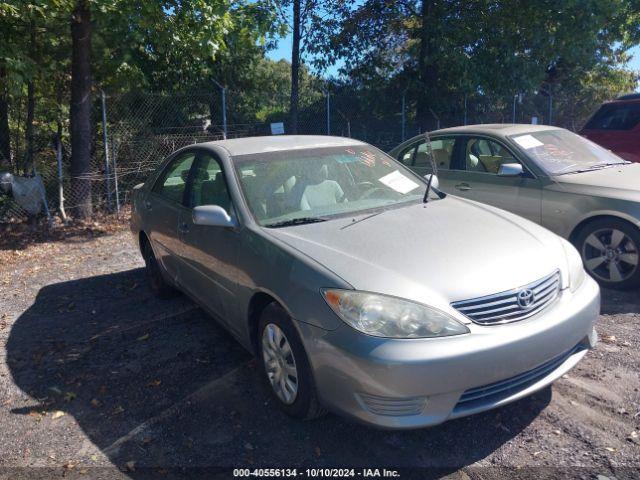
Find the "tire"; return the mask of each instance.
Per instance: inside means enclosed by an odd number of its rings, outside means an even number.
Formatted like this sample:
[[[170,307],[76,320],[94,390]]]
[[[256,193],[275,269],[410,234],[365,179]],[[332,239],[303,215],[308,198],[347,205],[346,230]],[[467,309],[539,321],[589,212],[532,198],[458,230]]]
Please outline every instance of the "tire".
[[[317,418],[325,414],[326,410],[320,406],[312,373],[306,353],[298,334],[290,318],[282,307],[273,302],[263,310],[259,324],[258,333],[258,361],[263,381],[271,396],[283,411],[290,416],[298,419],[309,420]],[[276,385],[283,385],[278,380],[277,372],[286,375],[285,365],[290,371],[292,364],[295,374],[286,376],[285,383],[296,385],[294,394],[291,388],[285,389],[290,394],[289,398],[284,397],[283,389]],[[286,350],[286,344],[290,347],[288,355],[281,353]],[[278,332],[283,336],[279,337],[273,335]],[[281,364],[273,360],[279,357]],[[273,342],[269,343],[269,337]]]
[[[150,245],[149,241],[146,238],[143,242],[141,250],[145,263],[145,276],[150,287],[154,294],[160,298],[171,298],[177,295],[178,291],[163,278],[161,268]]]
[[[604,287],[622,290],[632,289],[640,286],[640,229],[623,220],[614,218],[604,218],[592,221],[583,227],[578,234],[575,241],[576,247],[580,253],[587,272]]]

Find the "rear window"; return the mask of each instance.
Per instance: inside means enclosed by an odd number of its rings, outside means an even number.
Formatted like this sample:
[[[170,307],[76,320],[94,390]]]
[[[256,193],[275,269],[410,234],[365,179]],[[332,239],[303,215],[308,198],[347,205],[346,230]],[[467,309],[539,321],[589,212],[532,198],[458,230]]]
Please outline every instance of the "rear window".
[[[603,105],[586,124],[585,129],[594,130],[630,130],[640,123],[640,103],[613,103]]]

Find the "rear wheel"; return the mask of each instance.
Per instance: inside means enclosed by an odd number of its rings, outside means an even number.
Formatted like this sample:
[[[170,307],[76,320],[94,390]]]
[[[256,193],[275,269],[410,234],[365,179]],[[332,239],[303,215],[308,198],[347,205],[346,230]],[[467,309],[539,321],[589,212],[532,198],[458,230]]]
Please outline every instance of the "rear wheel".
[[[272,396],[283,411],[294,418],[305,419],[311,419],[319,417],[326,413],[319,403],[309,363],[301,341],[289,317],[283,308],[273,302],[265,308],[262,314],[259,325],[258,358],[263,378]]]
[[[161,298],[169,298],[177,295],[178,291],[163,278],[161,268],[150,245],[146,237],[143,241],[141,250],[145,264],[145,274],[148,284],[155,295]]]
[[[628,289],[640,286],[640,231],[634,226],[623,220],[611,218],[595,220],[583,227],[576,239],[576,244],[588,273],[604,287],[619,289]]]

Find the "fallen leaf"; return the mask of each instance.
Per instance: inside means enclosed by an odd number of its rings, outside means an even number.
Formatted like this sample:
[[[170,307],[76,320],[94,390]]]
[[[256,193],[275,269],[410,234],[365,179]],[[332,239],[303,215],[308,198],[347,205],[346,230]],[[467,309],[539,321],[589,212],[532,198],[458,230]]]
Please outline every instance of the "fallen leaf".
[[[127,470],[133,472],[136,470],[135,466],[136,462],[133,460],[129,460],[131,461],[126,462],[125,466]]]
[[[58,410],[58,411],[53,412],[52,419],[54,420],[60,418],[65,415],[65,412],[61,411]]]
[[[76,398],[77,394],[74,392],[69,391],[65,393],[64,397],[65,401],[69,402]]]
[[[320,447],[316,446],[315,448],[315,452],[316,456],[320,457],[321,455],[321,451]]]
[[[93,405],[95,407],[99,407],[100,405],[100,404],[99,400],[98,400],[94,398],[94,399],[91,400],[91,405]]]
[[[149,334],[149,333],[146,334],[141,336],[136,339],[139,341],[143,341],[148,339],[150,335]]]
[[[617,450],[615,448],[611,447],[605,447],[606,450],[610,452],[616,452]]]
[[[156,387],[160,385],[162,382],[160,380],[156,379],[148,383],[147,386],[152,386]]]
[[[117,406],[112,412],[112,415],[117,415],[122,413],[126,410],[121,406]]]

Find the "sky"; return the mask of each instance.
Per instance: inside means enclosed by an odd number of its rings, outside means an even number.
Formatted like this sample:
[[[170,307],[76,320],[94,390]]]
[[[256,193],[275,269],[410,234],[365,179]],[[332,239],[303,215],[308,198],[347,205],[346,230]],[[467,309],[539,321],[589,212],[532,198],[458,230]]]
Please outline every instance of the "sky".
[[[291,34],[278,42],[277,48],[267,53],[268,57],[274,60],[286,59],[287,61],[291,61],[291,55],[292,41]],[[640,45],[631,49],[629,53],[633,54],[633,59],[630,61],[629,66],[632,70],[640,71]],[[327,72],[326,76],[333,76],[337,75],[338,67],[332,67]],[[637,90],[640,90],[640,84]]]

